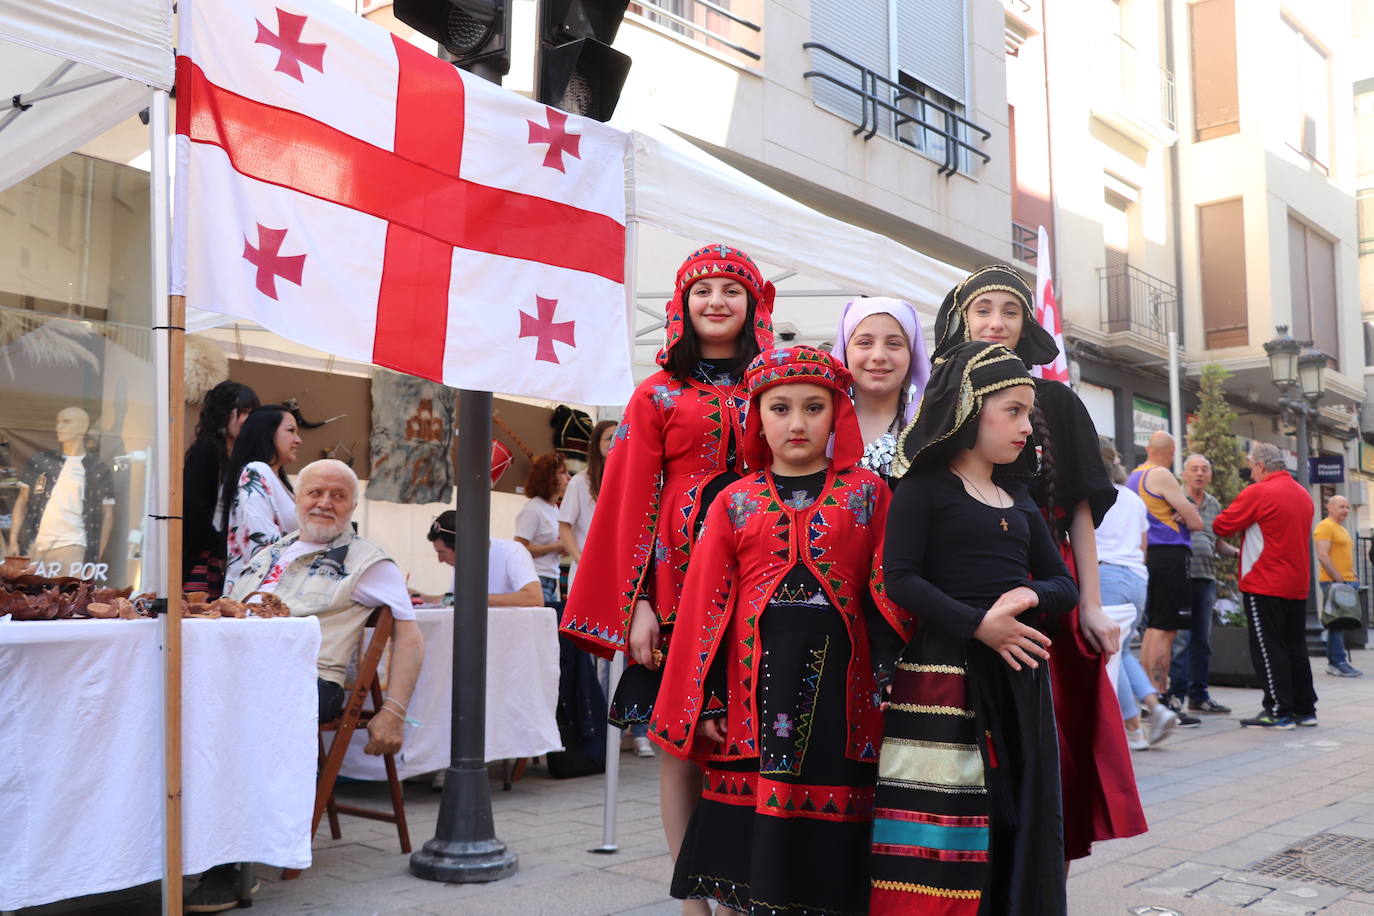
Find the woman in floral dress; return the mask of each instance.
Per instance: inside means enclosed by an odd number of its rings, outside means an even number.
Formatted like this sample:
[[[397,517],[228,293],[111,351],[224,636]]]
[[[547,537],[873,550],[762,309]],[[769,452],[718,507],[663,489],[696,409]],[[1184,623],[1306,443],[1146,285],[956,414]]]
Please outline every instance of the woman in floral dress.
[[[275,542],[298,527],[293,491],[285,475],[285,467],[295,461],[301,441],[297,433],[297,423],[291,412],[281,405],[266,405],[253,411],[241,428],[225,473],[225,481],[216,513],[217,527],[227,533],[227,559],[225,569],[225,594],[229,592],[237,576],[257,550]]]

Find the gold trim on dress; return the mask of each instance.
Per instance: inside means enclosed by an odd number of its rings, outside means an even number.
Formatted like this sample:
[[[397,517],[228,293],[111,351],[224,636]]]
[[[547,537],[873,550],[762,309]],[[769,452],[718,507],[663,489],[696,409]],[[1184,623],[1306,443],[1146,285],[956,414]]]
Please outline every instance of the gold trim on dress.
[[[890,738],[884,738],[878,764],[879,779],[911,781],[910,777],[919,777],[920,782],[949,787],[971,788],[984,786],[984,767],[981,753],[976,745],[913,741],[899,743]]]

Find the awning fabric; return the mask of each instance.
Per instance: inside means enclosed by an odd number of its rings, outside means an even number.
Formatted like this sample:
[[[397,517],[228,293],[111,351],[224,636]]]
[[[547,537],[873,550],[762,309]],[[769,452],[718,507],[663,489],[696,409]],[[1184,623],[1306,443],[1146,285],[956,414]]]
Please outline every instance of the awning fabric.
[[[147,106],[149,87],[170,90],[173,82],[172,17],[170,0],[82,0],[78,4],[49,0],[0,0],[0,189],[13,185]],[[43,89],[85,84],[105,75],[108,80],[35,101],[25,110],[16,110],[8,102],[15,96],[26,96]]]

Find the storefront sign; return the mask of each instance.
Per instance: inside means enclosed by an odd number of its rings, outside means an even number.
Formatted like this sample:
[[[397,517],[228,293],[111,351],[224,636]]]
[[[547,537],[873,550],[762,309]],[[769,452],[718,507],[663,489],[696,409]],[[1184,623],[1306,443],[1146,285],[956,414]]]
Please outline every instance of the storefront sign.
[[[1145,448],[1151,435],[1157,431],[1169,431],[1169,415],[1167,406],[1135,397],[1133,403],[1134,442],[1137,447]]]
[[[1322,456],[1309,458],[1310,479],[1315,484],[1344,482],[1344,456],[1335,455],[1333,456]]]
[[[1374,447],[1362,441],[1359,444],[1359,468],[1360,472],[1367,475],[1374,476]]]

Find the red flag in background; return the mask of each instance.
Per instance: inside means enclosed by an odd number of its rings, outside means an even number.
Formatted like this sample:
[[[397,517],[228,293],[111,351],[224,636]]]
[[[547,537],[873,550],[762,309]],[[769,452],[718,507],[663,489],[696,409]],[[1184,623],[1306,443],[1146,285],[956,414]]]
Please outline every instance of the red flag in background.
[[[1064,346],[1061,316],[1054,293],[1050,246],[1047,231],[1043,225],[1039,227],[1037,249],[1037,269],[1035,295],[1035,313],[1037,321],[1053,335],[1059,350],[1058,357],[1050,364],[1032,367],[1031,374],[1036,377],[1068,383],[1070,379]]]

